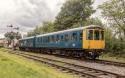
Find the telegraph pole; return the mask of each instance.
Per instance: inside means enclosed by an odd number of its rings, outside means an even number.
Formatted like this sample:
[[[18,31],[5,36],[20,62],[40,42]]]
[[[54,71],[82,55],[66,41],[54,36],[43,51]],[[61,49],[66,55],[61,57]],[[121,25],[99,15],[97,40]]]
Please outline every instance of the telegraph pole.
[[[7,28],[11,30],[9,31],[6,32],[8,33],[12,33],[14,31],[12,30],[13,26],[12,23],[11,25],[7,25]],[[7,39],[7,44],[8,48],[10,44],[11,46],[11,41],[12,43],[11,39]]]

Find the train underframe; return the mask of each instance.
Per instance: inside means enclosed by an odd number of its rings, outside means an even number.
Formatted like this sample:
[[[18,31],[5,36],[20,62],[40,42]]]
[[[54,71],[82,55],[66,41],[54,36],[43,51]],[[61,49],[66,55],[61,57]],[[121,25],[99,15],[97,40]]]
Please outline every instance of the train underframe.
[[[81,58],[90,59],[94,59],[99,58],[99,57],[103,51],[102,49],[90,49],[92,50],[88,49],[83,49],[85,50],[81,49],[66,49],[68,48],[64,49],[66,48],[62,49],[52,48],[47,49],[49,48],[34,48],[26,47],[28,48],[20,47],[18,48],[23,51],[37,52],[47,54],[51,54],[65,56],[70,57]]]

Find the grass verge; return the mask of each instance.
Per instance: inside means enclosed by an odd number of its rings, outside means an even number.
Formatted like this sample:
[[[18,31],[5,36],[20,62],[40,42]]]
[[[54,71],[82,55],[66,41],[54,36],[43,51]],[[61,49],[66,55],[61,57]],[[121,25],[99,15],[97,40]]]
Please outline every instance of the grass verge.
[[[0,78],[78,78],[77,76],[64,73],[51,67],[48,67],[47,65],[36,62],[22,57],[17,55],[7,53],[8,50],[3,48],[1,49],[0,50]]]
[[[114,55],[110,53],[107,53],[102,55],[101,54],[100,59],[112,61],[118,62],[122,62],[125,63],[125,58],[118,55]]]

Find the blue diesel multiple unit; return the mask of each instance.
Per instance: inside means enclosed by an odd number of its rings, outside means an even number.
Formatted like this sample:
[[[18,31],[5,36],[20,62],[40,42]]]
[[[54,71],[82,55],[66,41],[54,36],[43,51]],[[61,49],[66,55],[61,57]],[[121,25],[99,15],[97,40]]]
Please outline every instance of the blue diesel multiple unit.
[[[46,34],[44,34],[36,36],[26,38],[22,39],[19,40],[19,44],[20,44],[19,46],[20,50],[35,51],[46,53],[50,53],[63,55],[70,56],[85,57],[89,57],[94,58],[98,57],[101,52],[104,48],[105,44],[104,46],[104,29],[102,27],[98,26],[91,25],[91,26],[82,27],[70,29],[62,31],[54,32]]]

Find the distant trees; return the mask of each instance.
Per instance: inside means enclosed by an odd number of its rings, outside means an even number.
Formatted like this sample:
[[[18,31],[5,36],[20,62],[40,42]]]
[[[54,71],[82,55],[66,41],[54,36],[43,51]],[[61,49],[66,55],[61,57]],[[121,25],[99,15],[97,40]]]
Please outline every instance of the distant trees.
[[[12,32],[8,32],[4,34],[4,35],[8,42],[8,46],[15,40],[13,39],[17,39],[17,40],[23,37],[21,35],[19,32],[15,32],[11,31]]]
[[[21,38],[21,34],[18,32],[14,32],[10,31],[12,32],[8,32],[3,35],[7,38],[5,39],[11,40],[16,39],[20,39]]]
[[[47,22],[43,22],[43,24],[38,27],[38,26],[32,31],[28,32],[27,35],[28,36],[33,36],[37,35],[51,32],[55,31],[54,28],[54,23],[49,21]]]

